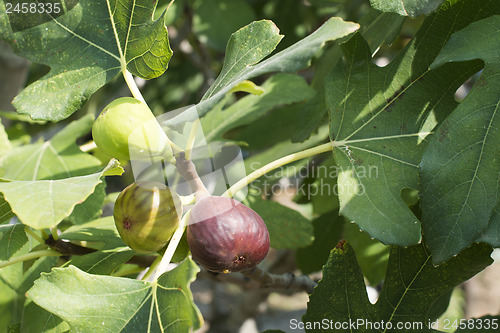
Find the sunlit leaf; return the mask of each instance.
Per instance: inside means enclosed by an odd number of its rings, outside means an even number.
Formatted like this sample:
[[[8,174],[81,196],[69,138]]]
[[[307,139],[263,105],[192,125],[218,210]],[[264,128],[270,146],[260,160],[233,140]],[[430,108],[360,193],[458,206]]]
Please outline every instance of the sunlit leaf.
[[[202,320],[199,312],[193,300],[189,287],[199,269],[189,258],[173,270],[162,275],[157,282],[152,283],[131,279],[87,274],[73,266],[66,268],[56,268],[51,273],[43,275],[28,292],[27,296],[38,305],[60,317],[68,323],[72,331],[79,332],[140,332],[187,332],[191,329],[195,330],[200,327]]]
[[[66,118],[81,107],[89,97],[121,71],[127,69],[134,74],[146,79],[157,77],[165,71],[172,54],[164,21],[165,13],[155,21],[151,20],[157,1],[139,0],[92,0],[66,1],[63,7],[60,2],[46,2],[46,10],[23,14],[11,10],[11,15],[5,10],[9,2],[2,0],[0,4],[0,38],[6,40],[12,47],[15,53],[28,59],[52,67],[49,73],[28,87],[16,97],[13,103],[20,113],[28,114],[34,119],[56,121]],[[50,3],[52,10],[48,9]]]
[[[88,115],[73,122],[57,133],[50,140],[43,142],[36,142],[32,144],[15,147],[6,154],[0,157],[0,167],[2,172],[2,177],[7,179],[29,181],[36,180],[59,179],[85,175],[98,170],[101,166],[101,162],[96,158],[81,151],[75,142],[79,138],[89,133],[93,122],[93,115]]]
[[[405,188],[419,189],[419,165],[433,131],[458,105],[454,98],[455,90],[482,67],[479,61],[449,63],[442,66],[429,68],[442,47],[454,32],[499,10],[499,2],[490,2],[484,7],[479,7],[472,1],[459,1],[455,6],[439,11],[426,19],[416,35],[387,66],[380,68],[373,63],[369,47],[359,34],[354,35],[348,42],[342,45],[345,57],[344,64],[331,72],[326,81],[326,98],[330,119],[330,133],[335,159],[339,166],[338,187],[341,213],[356,223],[373,237],[387,244],[409,245],[419,243],[421,236],[420,223],[401,196],[401,191]],[[447,175],[447,179],[455,177],[455,172]],[[433,161],[437,165],[442,166],[443,162]],[[430,175],[436,175],[436,170],[431,170]],[[436,202],[438,196],[433,196],[432,200]],[[433,140],[439,140],[438,134]]]
[[[83,202],[86,198],[92,194],[95,188],[101,181],[100,179],[107,169],[114,169],[118,164],[117,160],[113,160],[100,172],[84,176],[55,180],[16,181],[0,183],[0,190],[4,195],[6,200],[12,208],[12,210],[23,223],[35,229],[49,228],[58,224],[61,220],[70,215],[77,204]]]
[[[346,36],[357,30],[360,25],[350,22],[345,22],[339,18],[331,18],[313,33],[290,47],[261,62],[259,62],[273,51],[283,36],[279,34],[279,30],[273,22],[266,20],[253,22],[234,33],[229,40],[226,49],[226,55],[223,68],[215,82],[204,95],[201,102],[197,106],[198,116],[203,116],[236,85],[240,82],[270,72],[295,72],[308,66],[315,53],[328,41],[336,40]],[[185,115],[182,114],[168,121],[168,125],[176,125],[185,121]]]
[[[376,9],[386,12],[396,13],[403,16],[410,16],[414,17],[425,14],[429,14],[436,10],[445,0],[401,0],[397,1],[393,0],[370,0],[371,5]]]
[[[456,63],[474,59],[484,59],[485,66],[478,81],[471,91],[458,107],[439,127],[422,159],[422,222],[426,239],[433,254],[434,263],[442,263],[477,240],[487,230],[489,222],[492,233],[500,227],[497,220],[490,220],[493,209],[497,206],[500,196],[498,178],[500,171],[500,59],[497,45],[500,45],[500,16],[496,15],[473,23],[453,35],[431,65],[432,69],[445,67],[448,62]]]

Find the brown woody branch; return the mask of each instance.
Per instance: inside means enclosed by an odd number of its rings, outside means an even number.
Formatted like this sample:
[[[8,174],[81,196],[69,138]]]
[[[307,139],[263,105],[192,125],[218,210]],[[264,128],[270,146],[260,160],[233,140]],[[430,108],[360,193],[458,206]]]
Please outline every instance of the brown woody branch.
[[[260,284],[261,288],[270,288],[279,289],[296,290],[305,291],[310,294],[312,294],[316,285],[316,283],[307,276],[303,275],[297,276],[293,273],[277,274],[270,273],[262,270],[258,267],[255,267],[247,271],[242,272],[245,276],[254,281],[256,281]]]
[[[55,240],[51,235],[45,240],[45,244],[49,246],[50,248],[59,252],[65,257],[69,260],[69,257],[75,255],[84,255],[96,252],[98,250],[82,246],[69,242],[65,241],[61,239]],[[137,265],[141,267],[148,267],[152,264],[156,257],[157,256],[135,255],[126,262],[128,263]]]
[[[216,273],[204,270],[199,273],[200,277],[203,277],[220,282],[230,283],[245,289],[275,289],[295,291],[305,291],[310,294],[312,293],[317,284],[317,283],[305,275],[297,276],[290,272],[279,274],[270,273],[259,268],[256,267],[247,271],[243,271],[242,274],[232,273],[234,274]]]

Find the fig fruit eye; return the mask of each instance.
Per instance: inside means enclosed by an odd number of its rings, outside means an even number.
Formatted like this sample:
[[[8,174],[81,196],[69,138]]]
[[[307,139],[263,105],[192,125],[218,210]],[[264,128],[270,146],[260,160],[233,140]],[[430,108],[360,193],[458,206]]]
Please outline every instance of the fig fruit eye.
[[[157,122],[155,117],[146,104],[132,97],[125,97],[117,99],[106,106],[93,124],[92,133],[94,141],[99,149],[107,155],[121,160],[140,159],[145,159],[157,156],[164,156],[166,151],[171,152],[168,144],[166,135]]]
[[[179,196],[173,191],[163,184],[154,182],[138,182],[130,185],[122,191],[115,202],[114,213],[115,224],[121,237],[127,245],[135,251],[141,253],[146,253],[155,252],[163,248],[170,239],[178,226],[180,216],[182,213],[182,207]]]
[[[235,272],[255,267],[265,258],[269,250],[270,243],[268,230],[264,221],[255,211],[234,199],[223,197],[209,196],[196,203],[190,213],[187,231],[187,240],[194,260],[208,270],[216,272]]]

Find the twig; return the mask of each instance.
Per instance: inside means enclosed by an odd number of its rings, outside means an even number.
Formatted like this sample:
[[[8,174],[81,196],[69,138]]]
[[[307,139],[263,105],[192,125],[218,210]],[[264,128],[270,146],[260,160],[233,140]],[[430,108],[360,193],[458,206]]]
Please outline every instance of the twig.
[[[278,289],[291,291],[295,290],[305,291],[311,294],[317,283],[305,275],[297,276],[290,272],[292,268],[287,263],[288,252],[286,252],[277,258],[275,263],[267,268],[274,273],[267,272],[258,267],[256,267],[240,273],[229,273],[231,274],[218,273],[202,270],[199,274],[199,276],[220,282],[224,282],[233,284],[245,289]]]
[[[63,255],[61,256],[68,257],[74,255],[84,255],[96,252],[98,250],[94,249],[85,247],[69,242],[59,239],[56,241],[51,235],[45,240],[45,244],[49,246],[52,249],[57,251]],[[137,265],[141,267],[149,267],[155,260],[156,256],[139,255],[135,255],[126,262],[128,263]]]
[[[97,250],[85,247],[58,239],[56,241],[52,234],[45,240],[45,244],[49,246],[53,249],[59,252],[64,256],[79,255],[83,255],[92,253]]]
[[[286,289],[307,291],[307,293],[312,294],[316,285],[317,284],[313,281],[306,275],[296,276],[293,273],[277,274],[270,273],[262,270],[259,267],[255,267],[247,271],[242,272],[244,275],[252,280],[259,282],[261,287],[266,288]]]

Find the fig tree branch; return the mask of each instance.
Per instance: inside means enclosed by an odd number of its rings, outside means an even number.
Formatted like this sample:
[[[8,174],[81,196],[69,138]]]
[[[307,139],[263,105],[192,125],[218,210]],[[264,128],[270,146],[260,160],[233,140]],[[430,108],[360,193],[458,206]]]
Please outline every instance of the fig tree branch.
[[[198,275],[220,282],[226,282],[237,285],[245,289],[272,289],[294,291],[305,291],[311,294],[317,283],[306,275],[296,276],[288,271],[293,269],[290,257],[294,260],[294,256],[288,250],[278,255],[274,263],[268,268],[272,273],[263,270],[257,267],[238,273],[232,273],[228,274],[211,272],[203,269]]]
[[[316,285],[317,284],[306,275],[296,276],[293,273],[277,274],[270,273],[262,270],[258,267],[255,267],[247,271],[242,272],[245,276],[252,280],[259,282],[261,288],[272,288],[279,289],[296,290],[305,291],[310,294],[312,294]]]
[[[70,242],[64,241],[60,239],[55,240],[52,234],[45,240],[45,244],[65,256],[78,255],[83,255],[92,253],[96,251],[95,249],[84,247]]]
[[[53,250],[57,251],[62,256],[68,257],[74,255],[84,255],[96,252],[98,250],[82,246],[69,242],[59,239],[55,241],[51,234],[45,241],[45,244],[49,246]],[[137,265],[141,267],[149,267],[153,263],[157,256],[135,255],[126,262],[128,263]]]

